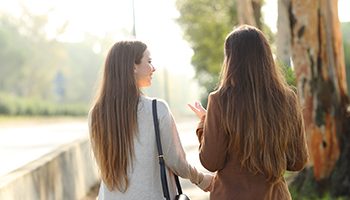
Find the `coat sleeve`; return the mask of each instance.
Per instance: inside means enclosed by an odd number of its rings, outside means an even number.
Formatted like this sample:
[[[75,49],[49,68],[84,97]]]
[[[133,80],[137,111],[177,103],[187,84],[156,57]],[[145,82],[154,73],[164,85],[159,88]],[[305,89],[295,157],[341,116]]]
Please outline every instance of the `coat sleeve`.
[[[208,188],[212,180],[213,176],[210,174],[204,174],[200,172],[186,160],[186,155],[180,140],[176,125],[173,117],[165,102],[159,101],[158,105],[159,111],[165,113],[159,120],[161,138],[164,157],[165,163],[171,170],[173,172],[177,175],[185,179],[189,179],[193,183],[203,190]]]
[[[209,171],[214,172],[224,168],[225,163],[227,154],[228,142],[228,138],[222,126],[221,119],[220,111],[217,100],[215,99],[215,95],[210,94],[208,98],[207,114],[201,120],[198,126],[196,131],[198,139],[200,144],[199,149],[199,154],[200,160],[203,166]]]

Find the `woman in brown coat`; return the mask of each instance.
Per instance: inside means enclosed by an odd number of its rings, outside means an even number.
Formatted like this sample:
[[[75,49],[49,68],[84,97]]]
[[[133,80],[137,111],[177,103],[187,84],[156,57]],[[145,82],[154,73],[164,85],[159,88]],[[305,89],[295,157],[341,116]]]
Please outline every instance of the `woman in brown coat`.
[[[202,165],[211,172],[216,172],[216,176],[213,182],[210,198],[212,200],[245,200],[270,199],[279,200],[292,199],[283,176],[286,170],[295,171],[302,170],[307,161],[308,156],[301,108],[296,94],[286,83],[278,68],[274,62],[269,44],[261,31],[248,25],[242,25],[234,30],[227,36],[224,47],[225,56],[221,76],[221,81],[217,90],[211,93],[208,98],[207,112],[198,102],[193,105],[189,105],[201,120],[197,129],[197,135],[200,143],[199,154]]]

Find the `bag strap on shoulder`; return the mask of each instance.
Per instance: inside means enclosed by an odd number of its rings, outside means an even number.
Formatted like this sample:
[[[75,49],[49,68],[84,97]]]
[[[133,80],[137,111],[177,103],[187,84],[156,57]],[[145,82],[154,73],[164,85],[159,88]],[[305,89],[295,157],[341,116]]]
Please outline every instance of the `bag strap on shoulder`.
[[[153,120],[156,138],[158,152],[158,156],[160,167],[160,172],[162,185],[163,193],[164,197],[168,200],[170,200],[169,190],[168,187],[166,174],[165,165],[162,149],[160,135],[159,124],[157,112],[157,101],[158,100],[154,99],[152,101],[152,106]],[[177,189],[179,194],[182,194],[182,191],[178,176],[175,174],[174,173]]]

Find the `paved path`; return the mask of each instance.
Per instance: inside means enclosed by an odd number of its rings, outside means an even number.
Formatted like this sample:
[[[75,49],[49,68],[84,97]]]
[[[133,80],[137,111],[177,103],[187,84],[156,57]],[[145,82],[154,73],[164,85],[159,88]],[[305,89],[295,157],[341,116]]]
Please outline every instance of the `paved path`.
[[[198,153],[198,147],[199,145],[197,137],[195,133],[195,128],[196,130],[198,120],[196,118],[192,119],[189,119],[185,121],[182,121],[177,125],[181,141],[185,150],[186,154],[187,160],[199,170],[203,172],[208,172],[201,164],[199,160]],[[183,188],[183,192],[189,196],[191,200],[209,200],[209,193],[203,191],[189,181],[188,180],[184,180],[180,178],[181,184]]]
[[[0,177],[29,163],[49,153],[63,145],[88,136],[87,129],[87,125],[85,121],[60,122],[51,122],[48,124],[24,124],[18,125],[14,124],[10,125],[0,125],[0,158],[1,162],[0,169]],[[198,141],[195,132],[197,121],[194,117],[186,120],[182,120],[178,124],[178,128],[181,140],[186,152],[187,158],[189,162],[197,167],[200,171],[207,172],[201,165],[198,156]],[[180,179],[184,193],[188,194],[192,200],[208,200],[209,193],[205,193],[187,180]]]
[[[1,162],[0,169],[0,177],[27,164],[28,163],[37,159],[53,151],[63,145],[69,143],[87,136],[87,125],[85,121],[75,121],[71,122],[50,122],[50,124],[24,124],[16,125],[12,124],[11,126],[7,125],[0,125],[0,158]]]

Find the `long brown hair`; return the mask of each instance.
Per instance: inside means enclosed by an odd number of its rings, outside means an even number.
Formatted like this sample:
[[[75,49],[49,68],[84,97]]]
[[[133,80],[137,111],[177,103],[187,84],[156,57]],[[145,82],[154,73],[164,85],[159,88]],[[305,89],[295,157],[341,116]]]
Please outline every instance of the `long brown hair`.
[[[251,26],[243,25],[234,30],[227,36],[224,47],[225,55],[218,92],[221,97],[219,104],[223,117],[223,124],[230,138],[228,150],[234,152],[240,162],[241,166],[254,173],[262,173],[271,181],[275,181],[281,177],[286,169],[287,160],[297,160],[296,153],[301,150],[292,142],[292,149],[288,149],[288,154],[286,154],[288,141],[293,141],[294,135],[303,129],[301,112],[296,95],[293,91],[286,83],[279,69],[274,62],[269,44],[261,31]]]
[[[105,61],[103,76],[99,91],[91,110],[91,132],[90,136],[93,152],[100,170],[102,180],[110,190],[118,190],[124,192],[127,190],[129,182],[128,179],[128,171],[132,165],[134,153],[134,138],[137,131],[137,111],[140,95],[140,91],[137,85],[134,74],[134,64],[139,64],[147,47],[145,44],[139,41],[119,41],[110,50]]]

